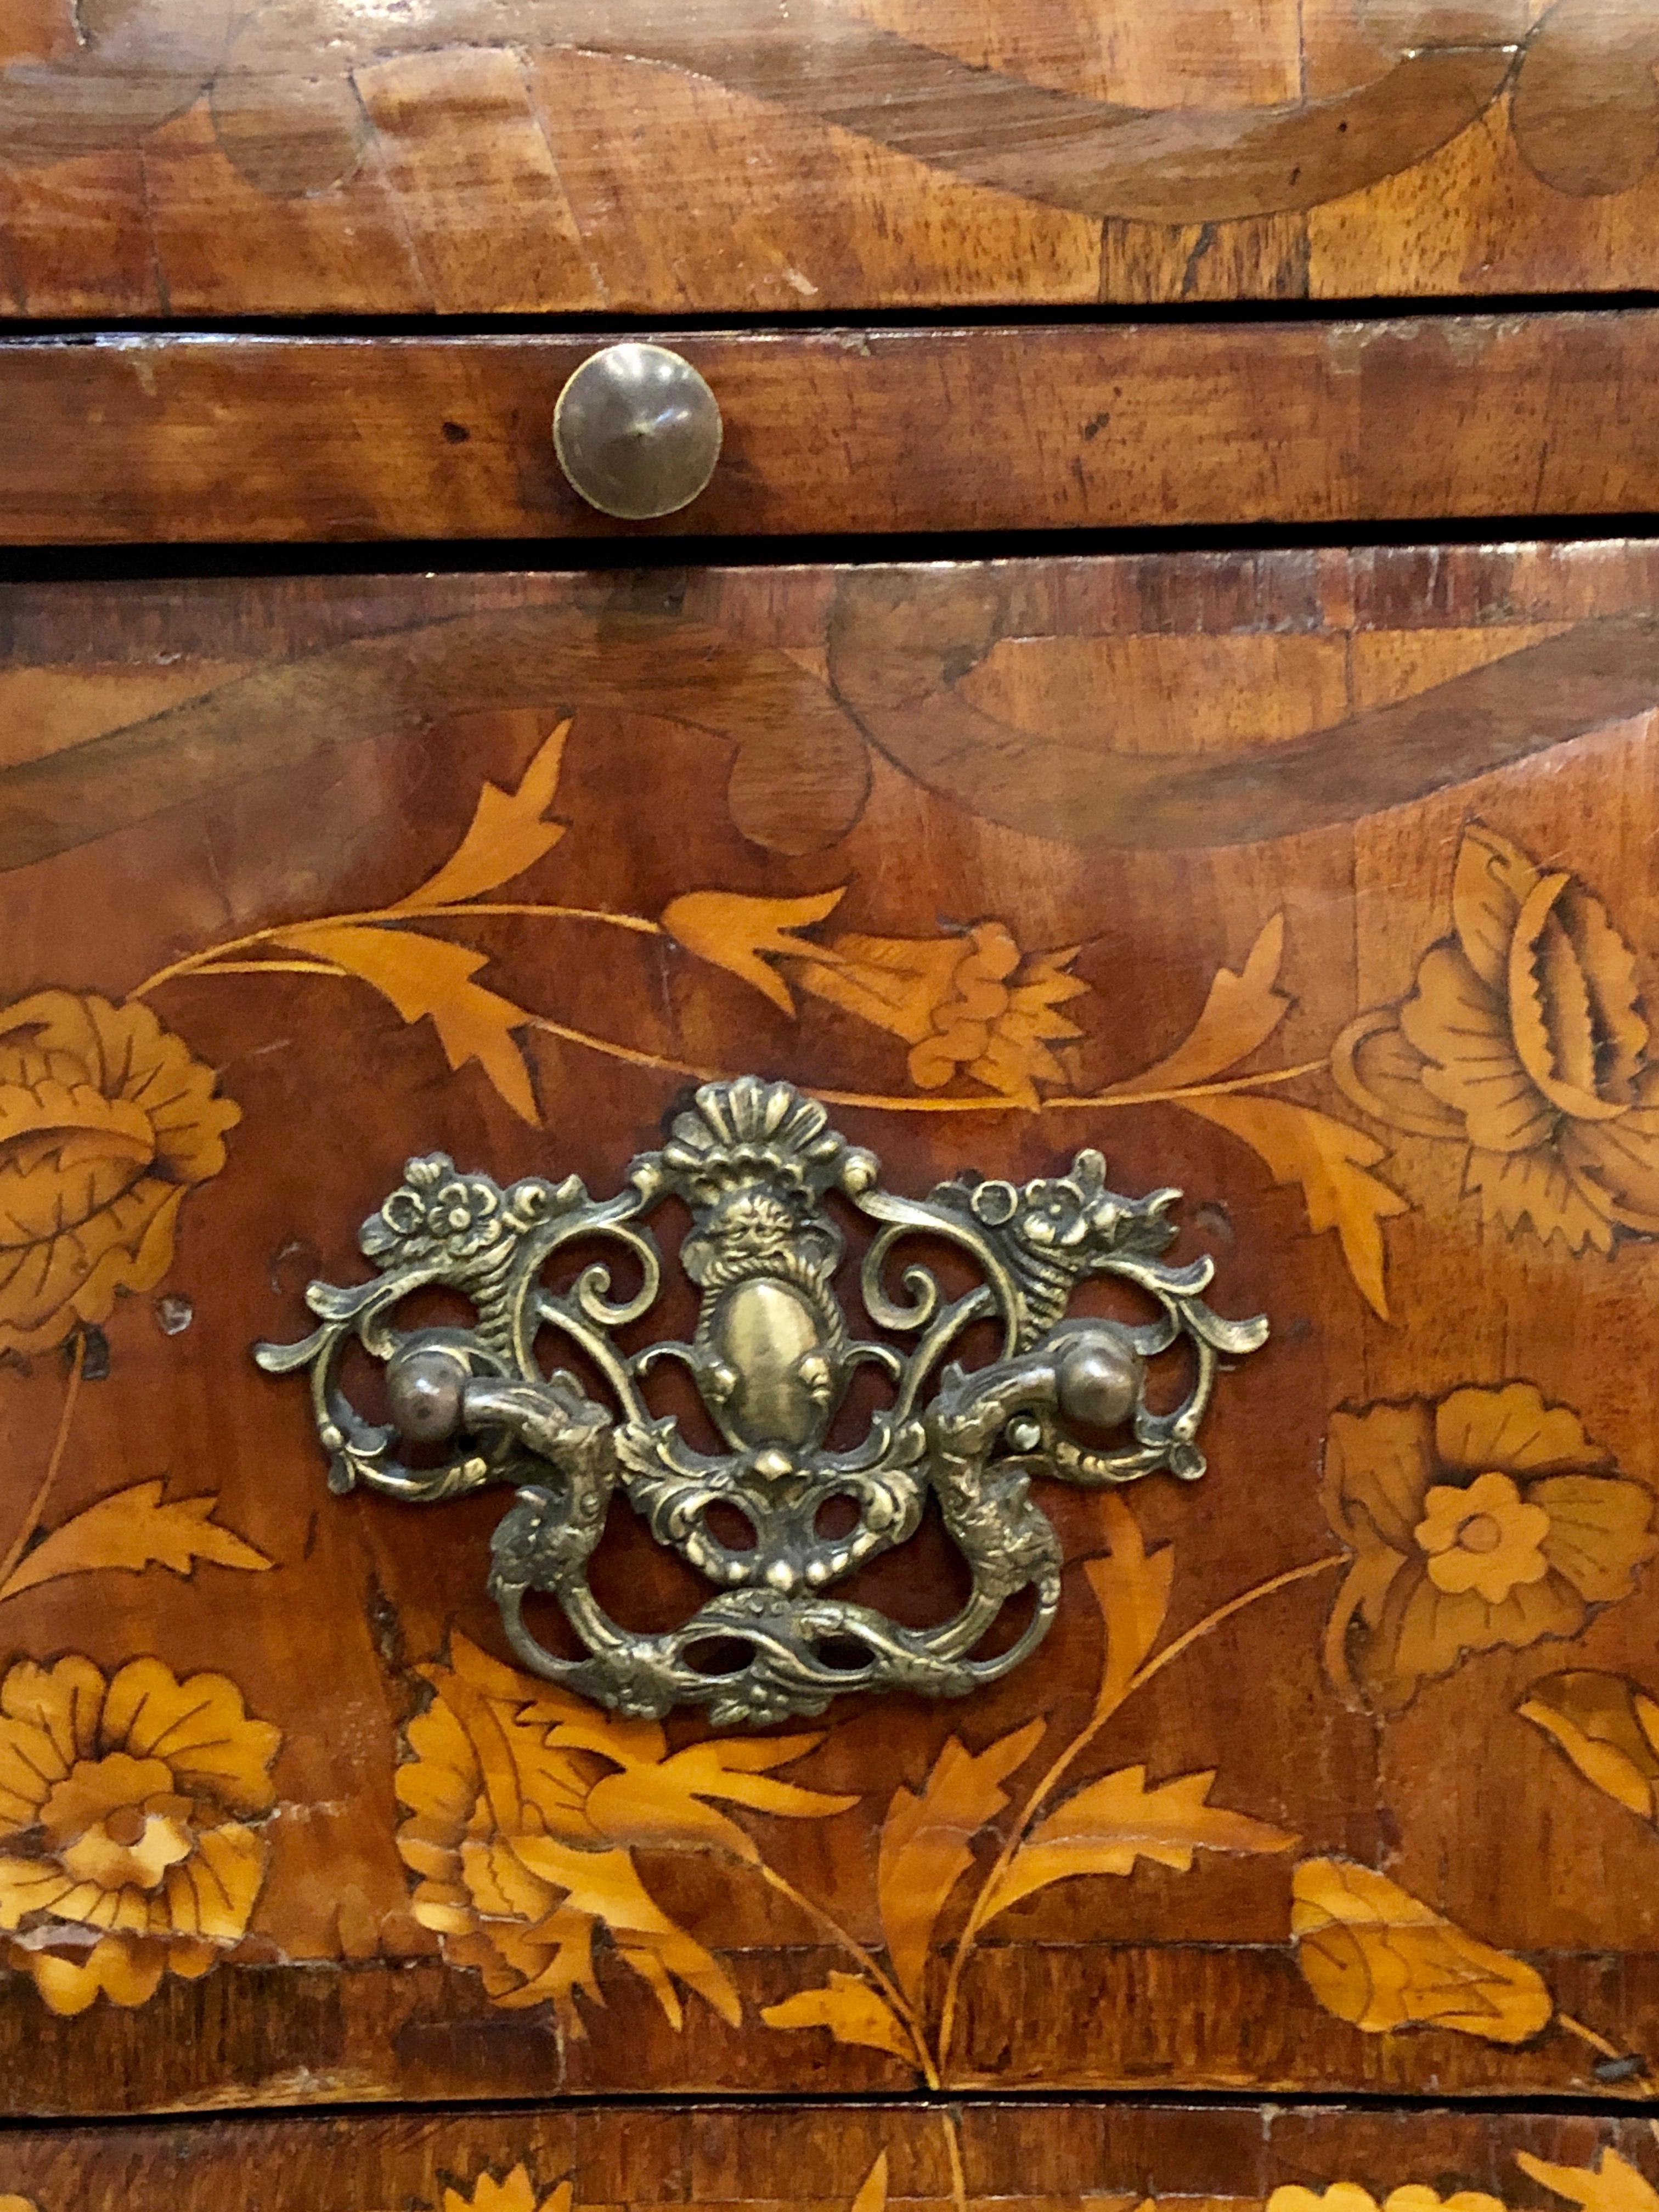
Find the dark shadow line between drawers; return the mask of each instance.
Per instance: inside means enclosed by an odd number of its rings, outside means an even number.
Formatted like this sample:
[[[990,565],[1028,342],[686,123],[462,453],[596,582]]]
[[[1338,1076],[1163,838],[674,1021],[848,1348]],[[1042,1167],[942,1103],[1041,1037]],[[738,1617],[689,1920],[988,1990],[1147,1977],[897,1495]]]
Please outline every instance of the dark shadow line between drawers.
[[[66,545],[0,544],[0,584],[153,582],[297,576],[588,573],[592,571],[821,567],[850,568],[1205,553],[1230,556],[1307,551],[1659,541],[1659,511],[1631,514],[1488,515],[1400,521],[1363,518],[1322,525],[1229,524],[1192,526],[726,537],[646,535],[587,539],[489,538],[211,541]]]
[[[1372,295],[1349,297],[1130,303],[992,301],[817,310],[623,311],[618,312],[256,315],[229,317],[0,318],[0,344],[95,343],[108,338],[178,336],[364,339],[410,337],[427,339],[608,337],[638,332],[828,335],[848,331],[943,332],[950,330],[1279,325],[1474,318],[1607,316],[1659,307],[1659,289],[1479,294]]]
[[[1229,556],[1282,552],[1659,541],[1659,511],[1629,514],[1488,515],[1399,520],[1364,518],[1320,525],[1236,524],[728,537],[635,535],[590,539],[483,538],[155,542],[115,544],[0,544],[0,584],[110,583],[330,575],[534,574],[817,566],[847,568],[1209,553]]]
[[[216,2105],[195,2110],[0,2116],[0,2136],[46,2132],[213,2127],[415,2118],[426,2122],[501,2114],[630,2112],[755,2114],[824,2112],[927,2112],[954,2110],[1194,2110],[1242,2112],[1438,2114],[1504,2122],[1554,2118],[1659,2122],[1659,2099],[1561,2094],[1460,2095],[1418,2092],[1209,2089],[1172,2086],[1140,2089],[995,2088],[880,2093],[695,2091],[570,2093],[550,2097],[346,2100],[303,2104]]]

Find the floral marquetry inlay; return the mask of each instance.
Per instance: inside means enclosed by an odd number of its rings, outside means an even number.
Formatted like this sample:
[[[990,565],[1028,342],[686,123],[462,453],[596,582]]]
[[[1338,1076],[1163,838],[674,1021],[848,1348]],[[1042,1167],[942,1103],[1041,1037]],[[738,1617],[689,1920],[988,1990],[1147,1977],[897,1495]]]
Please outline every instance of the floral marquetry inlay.
[[[456,2188],[446,2189],[441,2212],[571,2212],[573,2184],[564,2181],[544,2195],[538,2191],[526,2168],[520,2164],[499,2179],[484,2173],[467,2194]]]
[[[1357,2182],[1340,2181],[1320,2191],[1298,2185],[1280,2185],[1267,2199],[1266,2212],[1503,2212],[1505,2200],[1481,2191],[1459,2191],[1443,2196],[1425,2184],[1408,2183],[1395,2186],[1381,2198]],[[1656,2212],[1659,2194],[1636,2167],[1613,2149],[1607,2149],[1594,2167],[1577,2167],[1548,2162],[1524,2151],[1516,2153],[1516,2164],[1529,2179],[1591,2212]]]
[[[1465,1388],[1444,1398],[1338,1411],[1330,1417],[1323,1493],[1333,1528],[1352,1550],[1352,1563],[1331,1616],[1325,1650],[1331,1679],[1346,1695],[1393,1712],[1409,1704],[1422,1680],[1449,1672],[1466,1654],[1577,1635],[1594,1608],[1630,1595],[1637,1571],[1659,1549],[1651,1489],[1616,1468],[1569,1407],[1548,1405],[1533,1385],[1516,1382],[1498,1389]]]
[[[802,988],[899,1036],[911,1047],[906,1066],[911,1080],[921,1090],[937,1090],[963,1071],[987,1088],[1031,1107],[1037,1103],[1036,1083],[1062,1085],[1066,1073],[1051,1047],[1076,1040],[1085,1033],[1057,1009],[1088,991],[1088,984],[1068,972],[1077,949],[1027,957],[1005,924],[988,921],[962,935],[925,940],[844,934],[824,940],[828,962],[808,961],[799,972]]]
[[[1319,2187],[1300,2181],[1253,2190],[1219,2163],[1203,2203],[1218,2212],[1511,2212],[1527,2191],[1464,2187],[1380,2177],[1335,2180]],[[946,2108],[937,2113],[890,2113],[892,2148],[879,2151],[858,2185],[833,2195],[821,2185],[787,2196],[726,2192],[717,2201],[738,2209],[798,2202],[840,2207],[842,2212],[887,2212],[888,2206],[938,2202],[936,2196],[894,2192],[889,2174],[895,2152],[909,2152],[911,2163],[937,2125],[953,2150],[951,2201],[960,2212],[975,2204],[999,2203],[1016,2212],[1034,2212],[1054,2198],[1002,2188],[981,2197],[960,2162],[960,2115]],[[436,2181],[397,2198],[399,2212],[583,2212],[581,2173],[549,2185],[537,2179],[537,2168],[557,2170],[562,2160],[496,2160],[479,2171],[469,2162],[459,2178],[451,2178],[439,2149]],[[1607,2147],[1589,2165],[1559,2163],[1517,2149],[1513,2164],[1526,2182],[1587,2212],[1657,2212],[1659,2196],[1637,2165]],[[1079,2164],[1073,2194],[1079,2202],[1154,2212],[1194,2201],[1185,2192],[1158,2189],[1158,2162],[1152,2162],[1149,2194],[1115,2186],[1115,2160],[1107,2160],[1104,2170]],[[329,2154],[329,2212],[390,2212],[350,2178],[354,2163],[337,2138]],[[649,2203],[678,2200],[635,2193],[601,2199],[617,2212],[645,2212]],[[0,2193],[0,2212],[47,2212],[34,2197]],[[176,2189],[174,2172],[149,2165],[143,2178],[163,2178]],[[145,2193],[125,2199],[145,2208],[163,2199]],[[442,2145],[441,2122],[429,2130],[435,2145]]]
[[[574,2033],[583,2032],[580,2000],[599,2000],[594,1942],[600,1930],[678,2027],[683,2024],[682,1986],[737,2025],[744,2005],[726,1966],[664,1912],[646,1887],[635,1854],[667,1850],[713,1853],[782,1895],[815,1935],[844,1952],[849,1966],[763,2009],[774,2030],[818,2031],[902,2058],[933,2085],[944,2079],[956,2027],[961,1977],[981,1931],[1021,1901],[1058,1882],[1091,1876],[1128,1877],[1142,1863],[1188,1873],[1199,1852],[1279,1855],[1296,1839],[1271,1824],[1212,1802],[1213,1771],[1151,1779],[1144,1765],[1111,1769],[1079,1788],[1061,1785],[1123,1702],[1225,1617],[1226,1608],[1158,1650],[1174,1561],[1168,1549],[1148,1556],[1127,1508],[1109,1498],[1113,1550],[1087,1565],[1105,1635],[1093,1716],[1019,1790],[1012,1824],[1000,1821],[1048,1731],[1036,1721],[972,1751],[953,1735],[920,1786],[896,1791],[879,1825],[877,1892],[887,1964],[770,1863],[764,1834],[720,1808],[728,1805],[768,1819],[823,1820],[852,1814],[860,1802],[780,1773],[821,1747],[823,1734],[752,1739],[719,1735],[673,1753],[656,1723],[623,1718],[493,1661],[457,1636],[447,1662],[422,1668],[433,1702],[408,1728],[410,1759],[398,1771],[401,1852],[417,1880],[414,1911],[457,1964],[476,1968],[494,2002],[511,2008],[550,2002]],[[942,1993],[927,1975],[944,1915],[970,1875],[970,1898]],[[970,1839],[1000,1825],[1001,1845],[988,1870],[976,1867]],[[1241,1601],[1271,1595],[1278,1580]]]
[[[1267,2212],[1504,2212],[1501,2199],[1483,2191],[1459,2191],[1444,2197],[1423,2184],[1405,2184],[1390,2190],[1381,2199],[1357,2183],[1340,2181],[1320,2191],[1298,2185],[1285,2185],[1274,2191],[1267,2202]]]
[[[574,2033],[583,2033],[577,1996],[598,1999],[593,1939],[605,1930],[623,1963],[645,1981],[673,2025],[682,2024],[681,1984],[735,2024],[742,2008],[727,1969],[662,1911],[646,1887],[632,1855],[635,1848],[703,1850],[760,1866],[757,1842],[716,1805],[724,1802],[792,1819],[818,1819],[847,1810],[857,1799],[809,1789],[775,1774],[818,1747],[818,1734],[751,1741],[720,1737],[672,1754],[657,1723],[622,1718],[495,1662],[457,1635],[448,1665],[422,1668],[434,1700],[408,1729],[413,1759],[398,1771],[398,1796],[408,1811],[398,1842],[406,1863],[421,1877],[414,1899],[416,1918],[442,1936],[448,1957],[478,1970],[494,2002],[511,2008],[551,2003]]]
[[[1419,963],[1413,992],[1397,1006],[1364,1015],[1339,1038],[1332,1065],[1341,1088],[1366,1113],[1401,1132],[1463,1146],[1465,1185],[1491,1221],[1581,1250],[1612,1251],[1618,1231],[1659,1235],[1659,1074],[1632,951],[1601,903],[1571,872],[1541,868],[1520,846],[1486,825],[1474,823],[1463,833],[1450,896],[1453,935],[1433,945]]]
[[[1595,1671],[1573,1670],[1534,1681],[1517,1710],[1551,1738],[1577,1769],[1603,1793],[1650,1826],[1659,1831],[1659,1699],[1628,1679]]]
[[[70,1656],[46,1667],[20,1660],[0,1679],[0,1930],[9,1931],[7,1962],[27,1972],[54,2012],[81,2013],[103,1994],[121,2006],[146,2002],[166,1973],[197,1978],[245,1935],[268,1867],[269,1846],[259,1824],[276,1805],[270,1768],[282,1741],[277,1727],[247,1715],[237,1686],[220,1674],[199,1674],[180,1680],[155,1658],[133,1659],[107,1679],[88,1659]]]
[[[108,1319],[118,1292],[152,1289],[172,1261],[177,1213],[189,1188],[216,1175],[225,1164],[224,1133],[241,1118],[240,1107],[216,1093],[215,1075],[142,1004],[113,1005],[99,995],[42,990],[0,1011],[0,1351],[40,1352],[58,1346],[78,1322],[97,1324]]]
[[[1659,1251],[1659,1060],[1634,877],[1534,811],[1523,762],[1482,796],[1500,831],[1438,791],[1268,840],[1061,850],[879,762],[866,824],[796,851],[653,817],[614,769],[649,713],[559,696],[410,742],[419,796],[343,860],[320,831],[288,870],[167,908],[125,969],[77,951],[0,1013],[0,1390],[26,1409],[0,1566],[0,1963],[19,2016],[49,2038],[182,2033],[270,1981],[346,1988],[362,2039],[316,2076],[401,2096],[407,2051],[447,2083],[485,2051],[512,2103],[692,2080],[892,2092],[1149,2078],[1255,2081],[1227,1991],[1277,1977],[1286,2082],[1652,2086],[1641,1966],[1616,1991],[1585,1960],[1637,1952],[1629,1875],[1659,1847],[1659,1682],[1641,1638],[1659,1549],[1654,1462],[1623,1357]],[[1079,1443],[1044,1553],[1045,1651],[1000,1668],[1030,1617],[987,1628],[958,1705],[909,1680],[879,1712],[858,1683],[750,1709],[550,1680],[477,1599],[556,1528],[556,1457],[486,1460],[489,1393],[517,1390],[525,1432],[591,1421],[608,1377],[582,1340],[550,1413],[550,1316],[580,1304],[640,1394],[626,1448],[653,1479],[672,1442],[707,1487],[701,1551],[744,1588],[730,1458],[783,1492],[811,1453],[850,1455],[898,1401],[905,1361],[859,1363],[925,1272],[964,1302],[976,1224],[1018,1245],[1020,1291],[1048,1332],[1067,1256],[1134,1212],[1172,1271],[1217,1254],[1222,1316],[1267,1311],[1270,1341],[1220,1340],[1208,1488],[1120,1491],[1113,1437]],[[484,1415],[416,1438],[392,1474],[416,1484],[454,1444],[456,1558],[322,1492],[301,1407],[246,1359],[255,1335],[291,1330],[306,1277],[391,1182],[430,1111],[412,1169],[366,1231],[389,1331],[484,1329],[506,1212],[532,1203],[562,1220],[665,1121],[684,1179],[665,1196],[660,1331],[635,1242],[601,1283],[586,1233],[530,1255],[526,1299],[465,1379]],[[726,1290],[777,1291],[799,1212],[738,1170],[796,1112],[803,1159],[832,1139],[862,1176],[819,1192],[832,1230],[789,1257],[799,1341],[735,1356]],[[577,2212],[581,2162],[507,2131],[402,2189],[418,2212]],[[1232,2202],[1274,2212],[1504,2212],[1497,2180],[1321,2164]],[[593,1508],[594,1601],[666,1638],[693,1617],[685,1563],[647,1550],[622,1482]],[[913,1560],[850,1560],[905,1635],[927,1636],[955,1534],[929,1493]],[[1528,2164],[1529,2179],[1592,2212],[1659,2212],[1636,2168],[1610,2154],[1597,2168]],[[1521,1861],[1579,1822],[1607,1855],[1606,1896],[1546,1898]],[[351,1433],[326,1376],[316,1398],[326,1450],[386,1472],[397,1408],[366,1387]],[[987,1426],[986,1464],[1025,1506],[1048,1400]],[[1515,1828],[1461,1838],[1449,1765],[1474,1742],[1468,1804],[1528,1778]],[[927,1207],[927,1250],[868,1284],[856,1263],[904,1205]],[[938,2099],[930,2200],[974,2201],[957,2124]],[[459,1493],[505,1470],[513,1537],[483,1564],[489,1523]],[[459,1256],[470,1321],[398,1314]],[[1003,1355],[966,1328],[931,1349],[966,1389]],[[388,724],[346,763],[380,803],[405,733]],[[884,2212],[877,2142],[823,2200]],[[1048,1975],[1129,2021],[1044,2017]],[[1177,1419],[1190,1346],[1170,1340],[1151,1413]],[[1384,859],[1420,924],[1380,942]],[[1097,1270],[1079,1293],[1091,1322],[1134,1290]],[[895,822],[918,836],[915,883],[882,856]],[[532,1641],[553,1624],[547,1582],[520,1577]],[[750,1402],[770,1392],[793,1433],[763,1437]],[[207,1455],[225,1376],[237,1426]],[[1177,1232],[1165,1174],[1196,1200]]]
[[[1301,1972],[1322,2005],[1366,2033],[1378,2034],[1414,2026],[1446,2028],[1505,2044],[1521,2044],[1546,2027],[1554,2009],[1549,1990],[1533,1966],[1474,1938],[1376,1870],[1334,1859],[1305,1861],[1296,1870],[1291,1925]]]

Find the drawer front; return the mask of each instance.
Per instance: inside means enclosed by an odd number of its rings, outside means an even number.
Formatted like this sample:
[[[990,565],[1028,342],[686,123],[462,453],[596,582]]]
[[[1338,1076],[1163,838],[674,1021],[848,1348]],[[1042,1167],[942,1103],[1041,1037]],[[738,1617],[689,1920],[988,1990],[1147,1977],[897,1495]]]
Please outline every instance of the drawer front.
[[[1062,2204],[1120,2212],[1141,2203],[1250,2212],[1362,2212],[1394,2197],[1401,2211],[1434,2212],[1444,2200],[1468,2212],[1557,2212],[1574,2203],[1596,2212],[1653,2212],[1658,2165],[1650,2127],[1632,2119],[1258,2108],[1066,2106],[1032,2102],[935,2107],[774,2107],[763,2113],[696,2106],[672,2112],[608,2107],[553,2113],[499,2109],[465,2115],[215,2121],[9,2132],[0,2150],[0,2202],[11,2212],[120,2205],[135,2212],[214,2212],[228,2200],[260,2212],[302,2204],[311,2212],[368,2212],[391,2205],[431,2212],[579,2212],[581,2207],[811,2207],[841,2212],[1000,2204],[1014,2212],[1048,2212]]]
[[[0,345],[0,537],[11,544],[582,538],[691,534],[711,538],[1160,526],[1418,523],[1438,530],[1491,518],[1642,516],[1659,508],[1659,432],[1648,397],[1659,370],[1659,313],[1632,310],[1298,323],[1254,321],[666,334],[714,392],[724,441],[706,489],[644,525],[590,507],[559,465],[551,425],[566,380],[604,349],[600,335],[358,337],[120,335]]]
[[[1069,2086],[1640,2092],[1656,2033],[1653,1441],[1646,1364],[1659,1247],[1659,1120],[1650,1033],[1656,553],[1606,545],[574,576],[378,579],[8,588],[0,1056],[0,1410],[10,1476],[0,1542],[0,2083],[18,2113],[264,2100]],[[884,1222],[910,1220],[942,1291],[1024,1320],[918,1359],[927,1291],[898,1247],[878,1296],[853,1264]],[[1111,1318],[1170,1314],[1184,1368],[1153,1362],[1152,1416],[1214,1386],[1197,1425],[1113,1428],[1137,1400],[1139,1352]],[[320,1323],[361,1425],[252,1356]],[[388,1382],[376,1310],[312,1282],[385,1285],[399,1327],[440,1331]],[[973,1587],[1027,1593],[972,1654],[947,1634]],[[638,1296],[638,1218],[664,1189],[662,1296]],[[396,1474],[382,1407],[435,1437]],[[590,1570],[570,1529],[617,1485]],[[1013,1358],[978,1427],[977,1364]],[[650,1646],[705,1606],[699,1650]],[[907,1390],[932,1425],[878,1423]]]
[[[897,0],[526,0],[509,11],[468,0],[301,0],[246,19],[225,0],[143,0],[110,15],[14,0],[0,9],[0,149],[8,163],[6,312],[30,317],[490,313],[812,313],[963,302],[1074,303],[1641,289],[1656,283],[1656,27],[1644,0],[1345,0],[1097,5],[1097,0],[954,0],[922,9]]]

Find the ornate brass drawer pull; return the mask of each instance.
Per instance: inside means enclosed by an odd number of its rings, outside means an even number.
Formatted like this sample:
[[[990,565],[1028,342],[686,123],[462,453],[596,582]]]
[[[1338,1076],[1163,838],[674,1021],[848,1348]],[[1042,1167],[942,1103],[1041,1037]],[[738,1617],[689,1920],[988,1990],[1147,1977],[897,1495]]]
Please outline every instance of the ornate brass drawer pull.
[[[1060,1554],[1054,1530],[1029,1493],[1033,1475],[1090,1486],[1130,1481],[1161,1468],[1189,1480],[1205,1471],[1196,1439],[1223,1355],[1244,1355],[1266,1340],[1267,1320],[1224,1321],[1202,1303],[1214,1261],[1166,1265],[1176,1190],[1132,1200],[1108,1189],[1100,1154],[1080,1152],[1068,1175],[1023,1184],[963,1178],[912,1200],[881,1189],[878,1159],[832,1129],[824,1106],[784,1083],[747,1077],[702,1088],[659,1148],[635,1158],[617,1196],[594,1200],[577,1177],[497,1184],[436,1154],[417,1160],[360,1237],[379,1276],[355,1288],[313,1283],[307,1299],[322,1326],[299,1344],[257,1347],[258,1363],[273,1374],[307,1369],[331,1484],[428,1504],[503,1483],[518,1493],[495,1534],[489,1583],[514,1650],[534,1670],[626,1712],[659,1716],[678,1703],[706,1704],[716,1723],[750,1724],[822,1710],[836,1693],[884,1687],[955,1697],[1007,1674],[1043,1639],[1059,1605]],[[717,1591],[678,1629],[651,1634],[623,1627],[595,1600],[586,1566],[617,1492]],[[972,1573],[972,1594],[948,1621],[918,1630],[829,1591],[857,1568],[914,1534],[930,1493]],[[702,1295],[694,1338],[623,1351],[616,1339],[653,1310],[665,1267],[648,1219],[671,1197],[691,1214],[678,1264]],[[854,1337],[832,1283],[846,1241],[824,1201],[834,1192],[877,1228],[859,1274],[865,1312],[908,1350]],[[642,1393],[650,1369],[670,1358],[684,1363],[727,1449],[696,1449]],[[364,1420],[340,1389],[341,1362],[354,1340],[386,1364],[391,1428]],[[1073,1291],[1089,1276],[1115,1277],[1146,1295],[1150,1318],[1139,1324],[1067,1314]],[[396,1310],[413,1292],[437,1284],[464,1292],[477,1309],[476,1327],[400,1329]],[[546,1280],[556,1254],[598,1239],[614,1243],[640,1272],[637,1289],[614,1296],[610,1267],[591,1259],[562,1290]],[[888,1279],[894,1247],[920,1235],[951,1245],[980,1279],[954,1295],[920,1258]],[[522,1610],[532,1589],[555,1595],[589,1656],[556,1657],[532,1635]],[[844,1448],[827,1440],[859,1368],[878,1370],[892,1394]],[[544,1327],[571,1340],[615,1402],[601,1406],[563,1369],[544,1374],[533,1346]],[[1184,1342],[1192,1371],[1179,1404],[1163,1413],[1147,1404],[1147,1362]],[[1000,1328],[1000,1355],[976,1368],[940,1364],[974,1324]],[[1030,1619],[1005,1650],[979,1650],[1006,1602],[1030,1590]],[[438,1466],[411,1467],[394,1456],[399,1437],[454,1449]]]

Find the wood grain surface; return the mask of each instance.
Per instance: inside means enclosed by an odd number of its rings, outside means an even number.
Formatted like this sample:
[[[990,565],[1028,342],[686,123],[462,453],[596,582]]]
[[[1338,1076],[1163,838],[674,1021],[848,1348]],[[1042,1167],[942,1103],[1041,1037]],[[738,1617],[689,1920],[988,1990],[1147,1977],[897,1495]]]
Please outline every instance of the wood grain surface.
[[[0,2100],[16,2114],[583,2092],[1117,2086],[1649,2094],[1659,2052],[1653,1433],[1645,1354],[1659,1279],[1659,1121],[1651,1036],[1656,550],[1605,545],[1034,562],[977,567],[8,586],[0,606],[0,1453],[15,1474],[0,1534]],[[748,1069],[800,1082],[910,1190],[958,1171],[1054,1176],[1094,1144],[1121,1189],[1185,1188],[1181,1256],[1212,1252],[1219,1311],[1268,1314],[1273,1338],[1218,1392],[1205,1481],[1103,1494],[1042,1486],[1067,1561],[1059,1622],[1034,1658],[966,1703],[856,1697],[782,1735],[618,1722],[510,1667],[484,1582],[495,1498],[428,1509],[329,1492],[302,1389],[255,1370],[250,1345],[301,1333],[307,1279],[357,1280],[356,1227],[431,1148],[501,1176],[574,1170],[605,1192],[691,1084]],[[600,1593],[628,1619],[667,1625],[696,1603],[698,1581],[632,1523],[606,1534]],[[958,1601],[941,1530],[864,1570],[859,1595],[918,1622]]]
[[[601,337],[304,339],[112,337],[97,343],[0,343],[0,534],[11,544],[324,540],[955,531],[1646,514],[1659,507],[1659,313],[1635,312],[1354,323],[665,335],[710,380],[726,416],[725,449],[709,490],[679,514],[649,526],[620,525],[588,507],[567,483],[552,452],[551,410],[564,380]]]
[[[805,11],[773,0],[420,0],[392,12],[369,0],[284,0],[246,15],[225,0],[142,0],[94,10],[61,0],[7,0],[0,10],[1,301],[16,315],[118,317],[368,313],[839,311],[921,303],[1131,301],[1595,290],[1652,285],[1659,191],[1659,38],[1647,0],[826,0]]]
[[[1359,2212],[1392,2200],[1401,2212],[1436,2212],[1444,2199],[1465,2212],[1559,2212],[1574,2202],[1599,2212],[1653,2212],[1659,2160],[1650,2125],[1634,2119],[1240,2106],[1092,2107],[1033,2102],[961,2106],[659,2109],[609,2106],[548,2112],[489,2106],[465,2114],[239,2120],[231,2117],[93,2130],[15,2130],[0,2140],[0,2203],[45,2212],[580,2212],[585,2208],[813,2207],[816,2212],[933,2212],[1001,2204],[1011,2212],[1127,2212],[1139,2203],[1218,2212]]]

